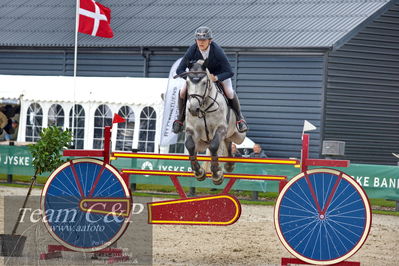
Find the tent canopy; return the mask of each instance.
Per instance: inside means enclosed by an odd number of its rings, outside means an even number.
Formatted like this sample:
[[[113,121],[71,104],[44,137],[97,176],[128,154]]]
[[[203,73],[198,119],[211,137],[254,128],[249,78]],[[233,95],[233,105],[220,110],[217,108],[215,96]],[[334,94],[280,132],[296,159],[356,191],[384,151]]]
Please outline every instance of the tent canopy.
[[[75,81],[73,77],[59,76],[29,76],[7,75],[0,75],[0,102],[10,102],[20,100],[39,102],[72,102],[81,103],[90,102],[109,103],[143,105],[149,105],[153,106],[163,104],[161,96],[166,91],[168,78],[141,78],[119,77],[76,77]]]

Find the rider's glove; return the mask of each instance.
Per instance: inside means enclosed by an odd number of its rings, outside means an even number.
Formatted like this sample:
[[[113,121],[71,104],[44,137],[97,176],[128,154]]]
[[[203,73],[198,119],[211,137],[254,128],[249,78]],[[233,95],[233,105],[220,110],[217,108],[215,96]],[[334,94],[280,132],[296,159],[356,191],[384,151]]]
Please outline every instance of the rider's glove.
[[[218,81],[218,80],[217,76],[216,76],[212,74],[210,74],[210,79],[214,82]]]

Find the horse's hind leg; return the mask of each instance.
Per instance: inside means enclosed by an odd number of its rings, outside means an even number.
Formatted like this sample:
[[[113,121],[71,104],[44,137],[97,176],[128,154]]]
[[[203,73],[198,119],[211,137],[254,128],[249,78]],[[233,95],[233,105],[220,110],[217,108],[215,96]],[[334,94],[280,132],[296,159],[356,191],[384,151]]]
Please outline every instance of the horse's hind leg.
[[[226,129],[223,127],[219,127],[216,131],[215,135],[210,144],[209,149],[211,153],[211,165],[212,177],[213,183],[216,185],[220,185],[223,181],[224,175],[219,165],[217,152],[220,146],[222,140],[226,133]]]
[[[233,162],[226,162],[224,165],[224,170],[225,168],[226,172],[233,172],[233,171],[235,167],[235,163]],[[233,157],[232,152],[232,147],[231,149],[232,142],[230,141],[225,141],[225,144],[227,148],[228,153],[228,157]]]
[[[201,167],[197,160],[197,153],[195,147],[195,143],[193,139],[192,135],[187,132],[187,136],[186,138],[185,145],[188,151],[189,151],[192,170],[193,170],[194,174],[198,181],[202,181],[205,180],[206,176],[206,173],[204,169],[202,168]]]

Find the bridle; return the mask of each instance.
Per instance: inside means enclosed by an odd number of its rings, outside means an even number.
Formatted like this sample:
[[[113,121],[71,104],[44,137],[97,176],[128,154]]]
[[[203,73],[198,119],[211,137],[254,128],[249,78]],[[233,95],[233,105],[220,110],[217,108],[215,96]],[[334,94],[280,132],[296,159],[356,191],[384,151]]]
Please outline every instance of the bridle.
[[[195,94],[187,94],[188,98],[197,100],[200,107],[198,116],[199,118],[203,118],[205,117],[207,113],[211,113],[217,111],[219,108],[219,103],[217,102],[218,92],[219,91],[215,90],[215,95],[213,98],[210,94],[209,96],[209,92],[210,90],[212,85],[210,80],[208,77],[205,89],[203,95]],[[206,106],[204,106],[207,101],[205,100],[210,98],[211,102]],[[216,108],[211,109],[213,108],[212,107],[216,106]]]
[[[215,90],[215,96],[208,95],[212,85],[210,80],[208,76],[207,79],[207,83],[203,94],[202,95],[198,94],[187,94],[188,98],[197,100],[200,107],[198,118],[205,118],[206,113],[211,113],[217,111],[219,108],[219,104],[217,101],[218,94],[219,94],[217,90]],[[206,71],[189,71],[183,73],[177,76],[183,77],[186,76],[190,74],[204,74],[208,75]],[[207,97],[211,100],[210,104],[204,108],[204,103],[205,105]],[[216,103],[216,108],[215,108],[211,110],[211,109]]]

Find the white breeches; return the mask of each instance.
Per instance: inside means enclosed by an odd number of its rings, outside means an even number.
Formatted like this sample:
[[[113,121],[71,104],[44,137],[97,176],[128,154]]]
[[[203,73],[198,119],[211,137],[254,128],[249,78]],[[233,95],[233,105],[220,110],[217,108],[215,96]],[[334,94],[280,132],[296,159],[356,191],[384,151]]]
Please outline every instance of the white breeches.
[[[220,82],[222,83],[225,95],[230,99],[233,99],[234,97],[234,92],[232,84],[231,78],[230,78]],[[187,89],[187,84],[185,81],[183,85],[180,89],[179,95],[182,100],[185,97]]]

